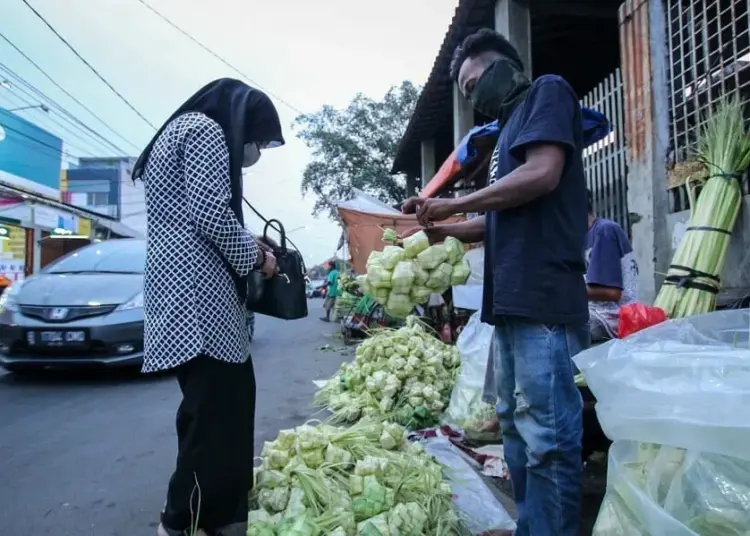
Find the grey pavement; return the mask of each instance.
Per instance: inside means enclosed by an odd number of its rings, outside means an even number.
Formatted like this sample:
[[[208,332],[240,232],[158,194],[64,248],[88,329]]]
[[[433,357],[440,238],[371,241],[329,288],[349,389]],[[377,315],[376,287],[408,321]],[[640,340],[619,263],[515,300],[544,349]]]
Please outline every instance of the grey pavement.
[[[174,418],[179,399],[179,390],[173,377],[146,378],[136,374],[88,373],[52,373],[26,378],[0,372],[0,535],[12,536],[153,536],[176,453]],[[314,413],[310,401],[315,389],[312,380],[331,376],[349,352],[318,350],[325,345],[340,349],[342,343],[331,336],[335,326],[320,322],[322,300],[313,300],[308,319],[289,323],[258,316],[253,353],[258,389],[256,420],[256,455],[265,440],[272,440],[279,430],[300,424]]]

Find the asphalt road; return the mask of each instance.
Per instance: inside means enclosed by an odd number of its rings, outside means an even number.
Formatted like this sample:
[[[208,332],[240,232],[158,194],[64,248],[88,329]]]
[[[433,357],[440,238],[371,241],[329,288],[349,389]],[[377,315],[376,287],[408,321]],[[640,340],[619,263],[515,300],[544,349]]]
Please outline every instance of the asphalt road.
[[[0,534],[12,536],[153,536],[176,453],[174,417],[179,400],[179,390],[173,377],[148,378],[133,374],[52,373],[29,378],[0,373]],[[313,380],[330,376],[346,357],[346,352],[319,350],[323,345],[340,348],[342,344],[330,336],[334,327],[320,322],[322,300],[311,301],[310,318],[290,323],[258,317],[253,352],[258,388],[255,450],[257,455],[264,441],[274,439],[278,430],[301,424],[314,413],[309,404],[314,390]]]

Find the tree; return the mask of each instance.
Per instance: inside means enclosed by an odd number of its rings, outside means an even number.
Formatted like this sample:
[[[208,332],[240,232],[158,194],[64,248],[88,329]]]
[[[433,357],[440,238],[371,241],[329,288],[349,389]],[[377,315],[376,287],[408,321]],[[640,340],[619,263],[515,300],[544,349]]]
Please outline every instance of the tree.
[[[327,104],[315,113],[301,115],[296,118],[295,125],[299,130],[297,135],[313,150],[313,160],[304,170],[301,188],[303,195],[312,193],[317,197],[313,212],[314,216],[326,211],[335,218],[335,202],[349,198],[353,188],[358,188],[386,203],[392,204],[403,200],[406,194],[406,181],[404,177],[391,175],[390,170],[400,142],[419,95],[419,89],[407,80],[398,85],[392,86],[381,101],[374,100],[360,93],[356,95],[346,109],[337,109]]]

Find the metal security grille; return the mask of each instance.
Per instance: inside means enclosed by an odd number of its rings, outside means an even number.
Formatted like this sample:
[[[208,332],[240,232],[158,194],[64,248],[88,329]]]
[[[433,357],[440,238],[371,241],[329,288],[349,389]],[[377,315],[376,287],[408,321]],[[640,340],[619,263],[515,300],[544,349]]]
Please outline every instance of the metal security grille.
[[[585,149],[583,155],[588,187],[592,191],[595,214],[614,220],[630,235],[629,213],[627,206],[627,167],[624,130],[624,117],[623,84],[619,67],[580,101],[582,105],[596,110],[604,114],[611,123],[612,131],[605,139]]]
[[[700,129],[713,108],[723,97],[739,94],[743,102],[750,102],[750,0],[667,0],[667,28],[670,70],[669,74],[670,120],[670,154],[671,164],[685,162],[694,153]],[[672,187],[670,210],[677,211],[687,209],[687,196],[684,186]]]

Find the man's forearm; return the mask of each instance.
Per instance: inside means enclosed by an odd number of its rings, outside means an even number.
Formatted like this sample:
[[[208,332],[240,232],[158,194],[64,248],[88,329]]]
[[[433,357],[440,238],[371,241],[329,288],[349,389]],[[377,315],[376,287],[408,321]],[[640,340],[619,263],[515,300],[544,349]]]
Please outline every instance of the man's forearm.
[[[565,151],[560,147],[552,145],[539,145],[526,150],[526,162],[510,173],[488,186],[467,196],[456,199],[456,213],[481,212],[505,210],[526,204],[544,195],[551,193],[558,185],[565,162]]]
[[[464,243],[474,243],[483,241],[485,233],[485,216],[481,216],[464,222],[440,225],[444,237],[451,236],[459,240]]]
[[[532,169],[525,169],[525,166],[521,166],[508,175],[488,186],[464,197],[456,198],[456,213],[499,211],[523,205],[549,192],[549,181],[538,179],[542,176]]]

